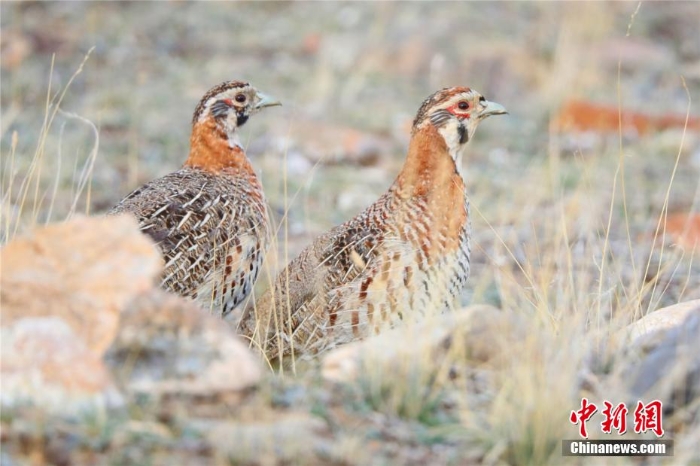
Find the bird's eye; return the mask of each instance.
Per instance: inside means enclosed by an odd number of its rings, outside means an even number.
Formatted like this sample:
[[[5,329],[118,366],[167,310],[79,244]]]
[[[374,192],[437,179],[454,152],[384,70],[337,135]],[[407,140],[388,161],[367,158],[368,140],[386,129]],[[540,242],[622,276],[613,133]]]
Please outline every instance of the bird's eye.
[[[481,103],[485,102],[487,100],[482,96],[480,96],[479,101]]]
[[[246,96],[243,94],[238,94],[235,96],[235,100],[240,103],[244,103],[246,100]]]
[[[458,104],[458,108],[461,110],[465,110],[469,109],[469,105],[468,102],[464,101],[460,101]]]

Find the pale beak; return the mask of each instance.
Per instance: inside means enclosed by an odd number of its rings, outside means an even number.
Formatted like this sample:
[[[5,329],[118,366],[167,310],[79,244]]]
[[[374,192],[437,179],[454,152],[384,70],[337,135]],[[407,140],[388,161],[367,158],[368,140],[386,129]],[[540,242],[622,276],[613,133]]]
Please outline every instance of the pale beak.
[[[277,106],[282,106],[281,102],[274,98],[260,92],[257,92],[257,96],[259,100],[255,107],[257,109],[261,109],[266,107]]]
[[[489,101],[484,101],[486,102],[482,102],[485,106],[485,107],[479,116],[483,118],[489,116],[493,115],[497,115],[508,114],[507,110],[501,105],[497,103]]]

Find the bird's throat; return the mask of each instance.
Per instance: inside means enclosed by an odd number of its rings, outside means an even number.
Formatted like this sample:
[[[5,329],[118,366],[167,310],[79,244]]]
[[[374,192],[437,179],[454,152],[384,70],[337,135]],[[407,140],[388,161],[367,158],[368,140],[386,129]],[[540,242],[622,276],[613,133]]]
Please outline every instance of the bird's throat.
[[[253,172],[252,167],[243,150],[234,131],[229,134],[217,124],[213,117],[196,123],[193,129],[190,141],[190,154],[184,165],[199,168],[216,173],[226,170],[243,170]]]
[[[465,182],[457,166],[458,160],[454,159],[445,140],[434,126],[430,125],[420,129],[412,137],[406,162],[395,183],[394,190],[401,200],[408,203],[419,202],[426,206],[431,218],[431,235],[437,235],[432,243],[434,247],[438,244],[437,237],[441,235],[445,238],[452,239],[444,246],[454,250],[459,247],[460,235],[467,216]]]
[[[459,154],[454,154],[443,137],[433,125],[426,125],[414,134],[411,140],[406,161],[402,170],[397,179],[401,193],[408,196],[419,196],[432,195],[443,196],[449,193],[457,182],[463,187],[463,182],[458,165]]]

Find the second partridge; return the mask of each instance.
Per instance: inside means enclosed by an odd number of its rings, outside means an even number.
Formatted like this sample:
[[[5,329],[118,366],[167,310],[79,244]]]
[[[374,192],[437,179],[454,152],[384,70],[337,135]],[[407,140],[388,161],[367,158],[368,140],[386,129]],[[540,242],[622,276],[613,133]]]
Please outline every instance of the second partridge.
[[[476,91],[465,87],[454,87],[437,91],[423,102],[414,120],[408,153],[404,166],[388,191],[358,216],[320,236],[281,272],[272,287],[255,305],[246,308],[238,329],[272,360],[291,355],[312,355],[345,343],[364,338],[409,319],[414,320],[430,312],[441,312],[453,307],[469,276],[470,236],[469,203],[462,174],[462,157],[466,144],[472,139],[479,123],[489,116],[508,113],[501,105],[488,101]]]

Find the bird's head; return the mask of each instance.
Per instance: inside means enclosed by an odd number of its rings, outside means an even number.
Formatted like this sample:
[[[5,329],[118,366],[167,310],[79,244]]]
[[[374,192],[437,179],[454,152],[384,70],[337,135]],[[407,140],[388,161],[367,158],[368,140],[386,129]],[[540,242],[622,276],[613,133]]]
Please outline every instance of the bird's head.
[[[502,105],[487,100],[476,91],[466,87],[453,87],[443,89],[434,93],[424,101],[417,114],[413,124],[413,134],[428,125],[434,126],[445,141],[452,157],[457,163],[466,144],[473,136],[479,123],[484,119],[492,115],[508,114],[506,110]]]
[[[236,129],[242,126],[251,115],[266,107],[281,105],[279,101],[258,91],[248,83],[237,81],[226,81],[212,88],[203,96],[195,110],[193,118],[193,126],[197,124],[211,118],[224,130],[232,141]]]

